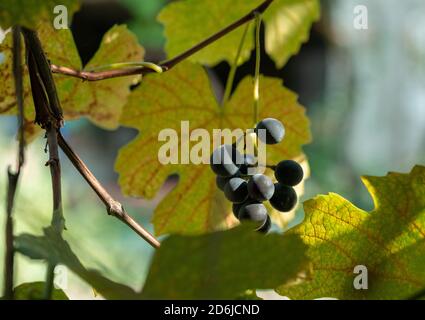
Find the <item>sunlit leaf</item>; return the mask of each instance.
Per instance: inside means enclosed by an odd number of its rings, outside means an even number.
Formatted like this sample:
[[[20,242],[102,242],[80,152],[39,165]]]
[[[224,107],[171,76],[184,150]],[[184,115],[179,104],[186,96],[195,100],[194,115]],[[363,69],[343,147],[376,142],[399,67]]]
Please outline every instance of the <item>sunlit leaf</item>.
[[[316,0],[277,0],[269,9],[264,15],[265,26],[266,30],[265,35],[265,47],[266,51],[272,58],[275,62],[277,67],[282,67],[290,57],[298,53],[302,44],[308,41],[311,27],[313,23],[319,19],[320,15],[320,2]]]
[[[308,254],[313,264],[313,276],[310,280],[296,286],[283,286],[277,290],[280,294],[296,299],[309,299],[321,297],[333,297],[341,299],[400,299],[407,298],[425,287],[425,166],[416,166],[410,174],[391,173],[384,177],[364,177],[363,180],[374,201],[375,209],[370,212],[361,210],[337,194],[330,194],[326,196],[320,196],[304,203],[305,215],[305,222],[292,231],[300,236],[309,247]],[[354,278],[358,275],[353,272],[357,265],[366,266],[368,271],[368,290],[358,290],[353,286]]]

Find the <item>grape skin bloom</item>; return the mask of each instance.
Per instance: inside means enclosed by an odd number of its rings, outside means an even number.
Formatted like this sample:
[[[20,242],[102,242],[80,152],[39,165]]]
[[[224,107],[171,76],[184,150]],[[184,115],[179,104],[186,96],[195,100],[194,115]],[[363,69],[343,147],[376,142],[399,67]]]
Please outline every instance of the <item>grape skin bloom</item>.
[[[280,143],[283,139],[285,134],[285,129],[283,125],[279,120],[272,118],[267,118],[262,120],[257,124],[256,129],[257,134],[259,138],[263,143],[270,144],[276,144]],[[265,137],[266,141],[263,141],[264,137],[263,138],[261,134],[258,134],[259,130],[263,130],[267,131]]]

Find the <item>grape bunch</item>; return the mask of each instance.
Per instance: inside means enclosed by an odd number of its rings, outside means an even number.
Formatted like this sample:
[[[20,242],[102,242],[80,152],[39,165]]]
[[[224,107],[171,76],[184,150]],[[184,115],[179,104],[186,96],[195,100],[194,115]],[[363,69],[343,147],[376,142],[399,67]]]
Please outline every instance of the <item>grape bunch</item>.
[[[265,233],[269,231],[271,227],[271,220],[264,202],[268,201],[273,208],[281,212],[289,212],[294,208],[297,202],[297,195],[293,187],[301,182],[304,174],[301,166],[296,162],[292,160],[284,160],[273,166],[267,166],[274,170],[274,175],[277,181],[273,182],[268,176],[261,174],[249,174],[249,168],[256,165],[254,156],[246,153],[242,154],[238,151],[236,143],[232,145],[222,145],[213,151],[210,161],[211,168],[216,175],[216,183],[218,188],[223,191],[226,198],[233,203],[232,210],[235,217],[241,221],[249,220],[256,223],[256,230]],[[276,144],[282,141],[285,134],[285,130],[283,124],[277,120],[270,117],[259,122],[256,126],[254,131],[259,139],[263,142],[270,145]],[[258,135],[259,129],[265,130],[266,135]]]

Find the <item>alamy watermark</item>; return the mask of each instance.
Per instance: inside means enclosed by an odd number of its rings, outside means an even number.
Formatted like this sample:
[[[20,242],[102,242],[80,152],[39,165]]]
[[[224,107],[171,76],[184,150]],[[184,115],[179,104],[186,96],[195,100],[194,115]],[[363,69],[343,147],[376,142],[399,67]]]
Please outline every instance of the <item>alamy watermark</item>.
[[[368,10],[367,6],[363,5],[358,5],[354,7],[353,12],[354,17],[353,21],[353,25],[354,29],[359,30],[367,30],[368,28]]]
[[[53,21],[53,25],[55,29],[68,29],[69,27],[68,20],[69,22],[68,16],[68,10],[66,6],[64,5],[58,5],[53,8],[53,13],[56,15]]]
[[[366,266],[364,265],[356,265],[353,271],[354,274],[358,275],[354,278],[353,285],[356,290],[367,290],[368,288],[368,270]]]
[[[62,265],[57,265],[54,271],[55,278],[54,276],[54,286],[56,289],[60,289],[65,290],[68,288],[68,268]]]

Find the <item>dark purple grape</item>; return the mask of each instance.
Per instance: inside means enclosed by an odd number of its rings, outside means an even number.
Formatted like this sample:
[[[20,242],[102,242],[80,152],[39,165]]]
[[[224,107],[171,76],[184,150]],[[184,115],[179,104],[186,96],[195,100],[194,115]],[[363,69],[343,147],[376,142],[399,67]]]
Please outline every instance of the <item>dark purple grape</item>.
[[[251,204],[247,204],[242,206],[239,211],[238,217],[241,222],[246,221],[252,221],[256,223],[258,225],[257,230],[263,226],[266,222],[268,215],[267,209],[263,204],[259,203],[253,203]]]
[[[297,202],[297,195],[294,188],[280,183],[275,183],[275,191],[272,198],[270,199],[270,203],[272,207],[279,211],[284,212],[288,212],[292,210],[296,206]]]
[[[256,165],[256,160],[254,156],[249,154],[246,154],[244,157],[244,163],[240,166],[239,170],[240,174],[244,175],[248,175],[248,169]]]
[[[217,174],[216,179],[216,184],[219,189],[223,191],[225,186],[231,178],[227,177],[218,176]]]
[[[248,197],[247,182],[244,180],[240,178],[236,177],[230,179],[224,188],[224,193],[227,199],[232,202],[235,203],[241,203],[245,201]]]
[[[243,158],[241,154],[234,148],[230,145],[222,145],[216,149],[212,154],[210,158],[210,165],[213,171],[218,175],[224,177],[230,177],[238,173],[240,165],[243,163]]]
[[[256,131],[258,136],[261,141],[267,144],[276,144],[282,141],[285,134],[285,129],[283,125],[279,120],[272,118],[268,118],[261,120],[256,126]],[[265,142],[263,137],[259,134],[259,133],[260,128],[261,129],[265,130]]]
[[[248,199],[241,203],[233,203],[232,207],[232,211],[235,217],[238,219],[239,212],[242,207],[246,205],[255,203],[259,203],[259,202],[252,199],[248,197]]]
[[[268,215],[266,220],[263,226],[260,227],[257,231],[261,232],[262,233],[268,233],[271,228],[272,223],[271,220],[270,216]]]
[[[264,201],[268,200],[273,196],[274,190],[274,185],[272,180],[268,177],[264,175],[260,174],[256,174],[251,177],[248,183],[248,191],[249,195],[251,198],[261,202]]]
[[[295,161],[291,160],[285,160],[278,163],[275,169],[275,176],[278,181],[283,184],[290,186],[294,186],[298,184],[302,181],[304,175],[302,167]]]

